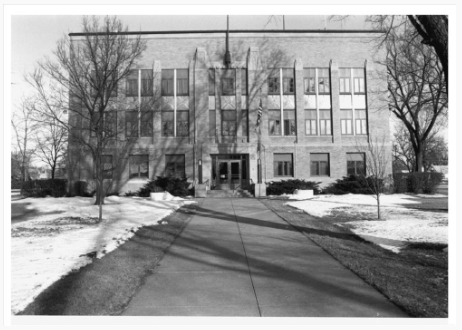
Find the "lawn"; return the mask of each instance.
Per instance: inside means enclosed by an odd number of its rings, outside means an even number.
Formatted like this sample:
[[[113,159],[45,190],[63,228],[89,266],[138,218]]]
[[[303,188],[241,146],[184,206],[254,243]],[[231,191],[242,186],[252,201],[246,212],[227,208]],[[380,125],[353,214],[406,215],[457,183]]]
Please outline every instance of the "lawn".
[[[149,268],[154,266],[181,227],[181,223],[171,225],[164,219],[183,205],[195,202],[182,200],[162,201],[152,201],[146,198],[113,197],[106,198],[102,223],[97,221],[98,207],[92,204],[92,199],[80,197],[68,198],[28,198],[12,202],[12,313],[16,314],[21,312],[39,295],[52,286],[65,275],[81,278],[80,272],[75,272],[94,261],[107,260],[112,251],[119,251],[127,240],[137,235],[135,240],[154,249],[153,256],[148,258],[147,264],[136,265],[136,252],[129,252],[133,260],[123,259],[119,262],[114,259],[114,272],[103,269],[101,281],[90,282],[86,276],[83,283],[97,294],[106,288],[106,282],[123,295],[125,291],[120,287],[127,285],[125,278],[130,279],[129,290],[138,283],[137,276],[146,273]],[[142,230],[146,234],[138,233],[139,228],[151,228]],[[150,242],[151,239],[159,239],[160,242]],[[64,293],[62,297],[67,298],[70,294]],[[139,237],[140,234],[150,238]]]
[[[416,317],[440,317],[444,318],[448,316],[448,254],[444,249],[447,245],[444,240],[447,236],[447,227],[440,225],[445,216],[447,225],[447,213],[442,212],[444,201],[429,200],[422,202],[423,197],[403,196],[404,204],[394,198],[394,202],[389,201],[385,211],[387,220],[383,221],[374,221],[373,204],[367,200],[370,196],[348,196],[322,197],[308,201],[291,202],[286,199],[262,199],[261,201],[276,213],[311,239],[344,265],[378,290],[410,315]],[[405,244],[396,245],[401,241],[407,221],[413,221],[422,216],[421,212],[426,212],[425,218],[420,220],[421,227],[427,230],[435,223],[440,223],[435,228],[437,233],[444,227],[446,235],[428,234],[426,238],[417,232],[414,236],[411,231],[406,234]],[[380,238],[380,230],[375,230],[373,238],[360,231],[377,225],[378,222],[390,230]],[[383,239],[377,244],[371,243],[375,238]],[[363,201],[356,205],[358,197]],[[393,226],[395,230],[395,235],[391,235]],[[354,198],[355,202],[348,201],[348,198]],[[434,241],[427,241],[428,237],[432,237]],[[432,219],[434,212],[438,218]],[[387,221],[393,224],[389,227]],[[402,218],[398,220],[401,212]]]

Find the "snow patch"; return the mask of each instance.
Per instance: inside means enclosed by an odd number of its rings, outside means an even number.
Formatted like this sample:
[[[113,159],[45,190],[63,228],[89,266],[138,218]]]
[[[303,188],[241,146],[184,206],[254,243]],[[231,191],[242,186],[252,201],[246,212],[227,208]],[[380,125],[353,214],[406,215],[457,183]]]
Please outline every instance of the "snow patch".
[[[92,262],[93,257],[100,258],[112,251],[129,239],[142,226],[158,225],[158,222],[183,205],[196,202],[173,198],[169,201],[152,201],[148,198],[136,198],[110,196],[105,199],[103,207],[103,221],[97,222],[99,211],[98,205],[93,205],[95,199],[82,197],[64,198],[27,198],[12,202],[18,208],[24,211],[23,221],[12,225],[12,312],[16,314],[25,308],[39,294],[56,281],[71,271],[78,269]],[[28,214],[27,210],[34,210],[33,215]]]
[[[376,199],[370,195],[358,195],[348,194],[346,195],[319,195],[310,200],[284,203],[319,218],[328,217],[339,217],[343,219],[351,219],[351,221],[336,224],[342,226],[346,226],[356,234],[387,249],[397,252],[409,242],[424,242],[448,244],[448,218],[447,207],[447,195],[420,195],[398,194],[381,196],[381,211],[385,220],[377,221]]]

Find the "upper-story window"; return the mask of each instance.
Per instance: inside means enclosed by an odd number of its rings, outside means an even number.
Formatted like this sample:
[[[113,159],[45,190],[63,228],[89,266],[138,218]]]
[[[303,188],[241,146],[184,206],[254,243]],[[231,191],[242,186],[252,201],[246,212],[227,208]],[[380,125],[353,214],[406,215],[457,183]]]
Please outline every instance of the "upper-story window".
[[[364,68],[354,68],[353,71],[353,78],[354,94],[365,94],[365,77]]]
[[[213,69],[209,69],[208,72],[208,79],[209,91],[209,95],[214,96],[215,94],[215,70]]]
[[[323,69],[318,69],[318,93],[321,94],[330,94],[330,86],[329,69],[325,68],[321,68]]]
[[[315,94],[316,90],[315,91],[316,82],[315,84],[316,73],[316,69],[312,68],[307,68],[309,69],[304,69],[304,90],[305,94]]]
[[[163,71],[162,69],[161,88],[161,92],[162,96],[173,96],[174,94],[174,70],[172,69],[164,69]]]
[[[229,70],[225,70],[224,69],[221,84],[222,82],[222,95],[235,95],[235,72],[234,68]]]
[[[294,70],[292,69],[282,69],[283,81],[283,94],[287,95],[294,94],[295,90],[294,74]]]
[[[340,68],[339,71],[339,78],[340,90],[340,94],[350,94],[351,92],[350,86],[351,74],[351,70],[348,68]]]
[[[141,81],[141,88],[140,92],[141,96],[152,96],[153,94],[153,70],[151,69],[142,69],[141,71],[140,69]]]
[[[153,96],[153,69],[142,69],[140,70],[131,70],[126,80],[126,96],[137,96],[139,95],[144,96]],[[141,85],[138,83],[141,82]]]
[[[189,94],[189,80],[188,78],[189,74],[188,69],[177,69],[176,72],[177,86],[176,95],[179,96],[188,96]]]
[[[162,96],[174,96],[175,91],[174,89],[175,69],[162,69],[161,88],[161,92]],[[189,74],[188,69],[176,69],[176,96],[185,96],[189,95],[189,80],[188,78]]]
[[[247,70],[245,69],[241,69],[241,95],[247,95]]]

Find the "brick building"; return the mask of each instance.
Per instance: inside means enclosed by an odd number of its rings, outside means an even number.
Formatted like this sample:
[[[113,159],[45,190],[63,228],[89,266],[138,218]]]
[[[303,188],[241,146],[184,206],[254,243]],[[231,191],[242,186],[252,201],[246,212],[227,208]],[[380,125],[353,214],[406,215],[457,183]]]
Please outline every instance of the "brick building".
[[[253,184],[291,178],[298,178],[327,184],[350,173],[359,173],[365,170],[364,153],[358,151],[358,145],[366,142],[370,135],[381,136],[389,141],[389,115],[387,103],[377,91],[386,91],[385,68],[373,63],[385,54],[377,52],[373,39],[378,35],[373,31],[328,31],[230,31],[228,45],[225,31],[140,32],[147,43],[147,49],[116,97],[126,99],[125,105],[114,109],[117,113],[116,120],[123,128],[120,135],[127,141],[123,147],[108,148],[105,160],[108,169],[119,160],[117,170],[108,171],[108,180],[118,192],[135,191],[148,180],[165,174],[185,176],[196,185],[199,194],[206,189],[219,190],[247,189]],[[80,155],[71,160],[73,170],[69,171],[71,181],[92,179],[93,167],[90,156]],[[149,98],[156,100],[144,107],[143,100]],[[77,155],[76,146],[70,143],[71,154]],[[81,34],[76,33],[69,35],[77,42]],[[226,56],[228,46],[230,57]]]

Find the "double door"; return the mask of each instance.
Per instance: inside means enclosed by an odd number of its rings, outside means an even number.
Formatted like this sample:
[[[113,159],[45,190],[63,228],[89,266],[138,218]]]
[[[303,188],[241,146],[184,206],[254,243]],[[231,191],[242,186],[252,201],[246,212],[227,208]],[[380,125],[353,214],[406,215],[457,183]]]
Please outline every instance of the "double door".
[[[233,190],[241,188],[242,172],[241,164],[241,160],[218,160],[217,163],[218,172],[217,179],[217,188],[223,190]]]

